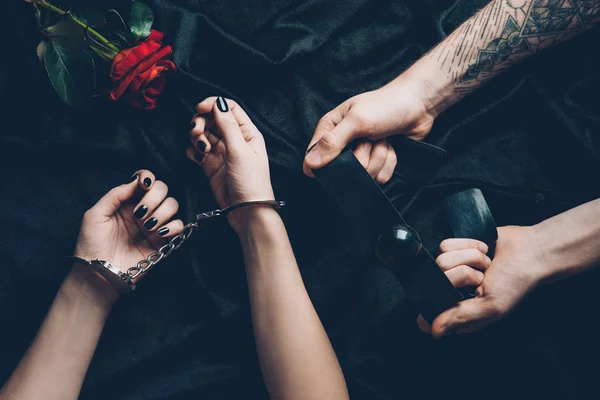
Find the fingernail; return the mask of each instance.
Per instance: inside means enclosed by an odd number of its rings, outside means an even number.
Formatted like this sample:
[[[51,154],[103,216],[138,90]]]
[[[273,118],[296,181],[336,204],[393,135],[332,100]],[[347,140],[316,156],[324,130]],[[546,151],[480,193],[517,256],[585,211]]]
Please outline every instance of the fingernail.
[[[200,140],[197,142],[197,146],[200,151],[203,152],[205,151],[207,147],[206,143]]]
[[[486,261],[489,267],[490,264],[491,266],[492,260],[489,258],[491,257],[486,256]]]
[[[144,223],[144,227],[146,230],[150,230],[155,227],[158,221],[155,217],[152,218],[148,220]]]
[[[477,276],[480,281],[483,281],[484,277],[484,273],[480,271],[476,271]]]
[[[221,112],[225,112],[229,111],[229,108],[226,100],[221,96],[220,95],[217,99],[217,107]]]
[[[319,151],[313,151],[315,152],[310,151],[316,146],[316,142],[315,145],[311,146],[308,151],[306,157],[306,161],[311,165],[318,165],[321,161],[321,155]]]
[[[309,147],[306,152],[306,154],[310,153],[313,148],[318,144],[318,141],[316,142]]]
[[[151,178],[148,177],[143,180],[143,184],[147,187],[151,187],[150,186],[152,182]]]
[[[158,234],[161,236],[162,236],[166,235],[169,231],[170,230],[166,227],[162,227],[162,228],[158,230]]]
[[[479,250],[485,254],[488,250],[488,246],[484,243],[479,243],[478,248],[479,246]]]
[[[196,124],[193,120],[190,124],[191,129],[194,129],[196,126]]]
[[[146,205],[142,205],[134,212],[134,216],[139,219],[140,219],[146,215],[148,209]]]
[[[195,160],[200,163],[203,161],[204,157],[204,155],[200,153],[196,153],[194,156]]]
[[[130,177],[130,182],[132,182],[138,179],[139,175],[139,174],[136,173]]]

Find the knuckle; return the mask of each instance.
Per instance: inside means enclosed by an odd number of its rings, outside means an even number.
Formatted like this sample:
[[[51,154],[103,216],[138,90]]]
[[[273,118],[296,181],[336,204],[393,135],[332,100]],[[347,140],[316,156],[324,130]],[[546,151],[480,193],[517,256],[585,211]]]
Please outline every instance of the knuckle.
[[[82,219],[83,223],[84,222],[90,221],[89,220],[94,218],[94,212],[92,208],[91,208],[84,212]]]
[[[506,314],[507,310],[507,307],[503,304],[497,301],[490,301],[487,306],[487,310],[489,315],[493,317],[498,318]]]
[[[397,156],[395,151],[391,146],[388,152],[388,157],[390,161],[393,164],[394,168],[397,163]]]
[[[473,279],[474,275],[474,271],[469,267],[465,265],[461,265],[456,268],[455,268],[460,277],[459,280],[462,285],[465,285],[470,283]]]
[[[448,239],[444,240],[440,243],[439,248],[440,252],[445,253],[449,251],[450,251],[451,245],[451,239]]]
[[[372,134],[375,130],[375,123],[371,117],[362,113],[358,111],[353,111],[351,110],[347,116],[352,119],[354,124],[361,133],[366,134]]]
[[[173,208],[178,209],[179,207],[179,202],[175,199],[176,198],[170,197],[168,199],[170,203]]]
[[[439,266],[441,268],[444,270],[450,269],[449,268],[448,262],[448,258],[447,254],[441,254],[436,258],[436,262]]]

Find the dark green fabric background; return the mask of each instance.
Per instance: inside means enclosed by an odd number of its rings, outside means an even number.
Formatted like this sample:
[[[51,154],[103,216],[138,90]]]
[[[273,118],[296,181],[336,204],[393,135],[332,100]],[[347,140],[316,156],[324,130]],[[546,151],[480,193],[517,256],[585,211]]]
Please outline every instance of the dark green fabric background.
[[[378,87],[395,77],[484,4],[486,0],[223,1],[149,1],[157,16],[155,27],[165,33],[180,72],[171,79],[156,111],[139,112],[123,104],[106,104],[86,114],[61,105],[36,57],[35,48],[40,39],[29,3],[5,0],[0,25],[0,244],[0,382],[4,382],[29,345],[68,267],[60,256],[72,254],[81,215],[108,189],[126,180],[137,169],[148,168],[170,185],[171,193],[180,201],[183,220],[216,206],[199,168],[184,158],[194,104],[210,94],[232,97],[243,105],[266,138],[277,197],[290,203],[284,216],[305,282],[341,361],[353,399],[426,398],[521,398],[570,399],[598,398],[598,274],[592,273],[538,291],[508,319],[478,334],[436,341],[417,331],[414,313],[392,275],[372,261],[369,239],[355,232],[315,182],[302,175],[301,160],[318,118],[348,97]],[[576,39],[523,63],[439,117],[428,140],[448,150],[448,160],[436,176],[409,177],[398,175],[384,188],[433,252],[449,230],[439,211],[442,197],[468,187],[482,188],[499,225],[533,223],[600,195],[600,132],[598,28]],[[109,319],[83,387],[82,399],[250,399],[266,397],[255,353],[242,260],[236,238],[226,226],[197,235],[139,284],[139,291],[120,300]],[[413,162],[399,151],[400,169]]]

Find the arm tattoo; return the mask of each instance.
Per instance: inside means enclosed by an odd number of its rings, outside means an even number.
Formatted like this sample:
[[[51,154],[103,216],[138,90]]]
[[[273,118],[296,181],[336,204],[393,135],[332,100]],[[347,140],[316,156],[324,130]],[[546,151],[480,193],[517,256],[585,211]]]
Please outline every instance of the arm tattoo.
[[[491,3],[454,32],[441,44],[439,49],[430,53],[428,57],[436,57],[441,64],[442,70],[447,72],[458,90],[467,92],[473,90],[483,82],[519,60],[573,36],[588,28],[600,18],[600,0],[498,0]]]

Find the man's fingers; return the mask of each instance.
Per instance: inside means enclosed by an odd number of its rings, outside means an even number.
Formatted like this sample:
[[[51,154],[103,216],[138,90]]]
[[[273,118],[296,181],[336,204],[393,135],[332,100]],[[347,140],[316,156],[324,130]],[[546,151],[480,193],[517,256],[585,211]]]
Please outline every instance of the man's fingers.
[[[386,161],[388,152],[387,142],[384,138],[374,143],[371,152],[369,163],[367,170],[372,177],[375,178],[378,176]]]
[[[383,184],[388,182],[392,178],[397,162],[397,157],[394,149],[388,142],[388,151],[385,164],[379,173],[375,178],[378,183]]]
[[[363,140],[358,144],[354,150],[354,154],[363,167],[363,168],[368,169],[369,163],[371,156],[371,151],[373,146],[371,141]]]
[[[417,325],[423,332],[431,334],[431,326],[425,320],[422,316],[423,315],[419,315],[417,319]]]
[[[462,238],[452,238],[442,241],[439,247],[441,252],[446,252],[458,250],[471,249],[476,249],[487,255],[488,250],[488,245],[480,241],[474,239]]]
[[[465,265],[482,270],[486,270],[491,264],[491,259],[479,250],[471,248],[469,249],[451,251],[443,253],[437,257],[436,261],[442,270],[448,271],[461,265]]]
[[[446,335],[457,333],[463,333],[472,332],[481,328],[495,321],[499,318],[499,313],[491,305],[490,301],[484,297],[479,297],[459,302],[456,306],[440,314],[433,322],[431,329],[432,336],[438,339]]]
[[[466,265],[460,265],[445,272],[446,275],[451,282],[455,288],[461,288],[471,286],[477,286],[481,285],[484,277],[483,273],[472,268]]]
[[[350,118],[344,118],[336,125],[331,128],[332,122],[319,123],[321,127],[316,128],[321,131],[316,131],[314,137],[318,140],[312,143],[307,152],[304,162],[309,169],[317,169],[327,164],[340,154],[341,151],[354,139],[355,127]]]

